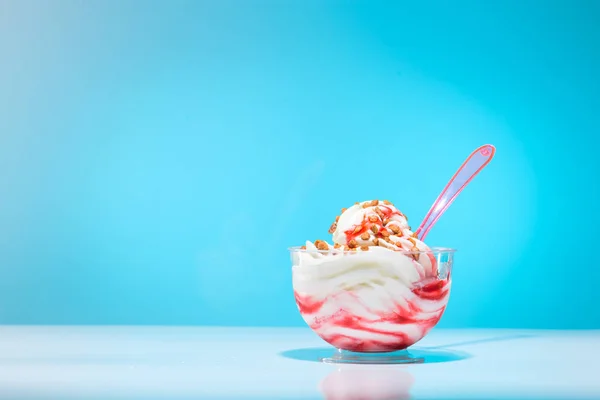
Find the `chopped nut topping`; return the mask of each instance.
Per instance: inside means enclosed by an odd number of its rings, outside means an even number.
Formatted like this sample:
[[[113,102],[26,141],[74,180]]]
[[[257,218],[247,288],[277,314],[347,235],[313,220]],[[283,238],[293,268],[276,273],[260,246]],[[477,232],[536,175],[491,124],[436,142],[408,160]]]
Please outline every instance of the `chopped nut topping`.
[[[365,251],[369,250],[369,246],[364,245],[359,248],[363,251]]]
[[[370,206],[377,206],[379,203],[379,201],[377,200],[373,200],[370,202]]]
[[[306,250],[306,246],[304,245],[305,246],[301,246],[302,251],[303,250]]]
[[[364,233],[360,236],[362,240],[368,240],[370,237],[370,235],[366,232]]]
[[[379,227],[376,225],[372,225],[371,228],[370,228],[373,233],[377,234],[378,230],[379,232]]]
[[[348,209],[346,208],[342,208],[341,211],[342,214]]]
[[[376,222],[380,219],[377,216],[373,215],[372,215],[368,217],[368,220],[371,222]]]
[[[334,222],[330,227],[328,232],[331,234],[336,230],[337,226],[336,222],[335,224]]]
[[[398,247],[402,248],[402,242],[398,241],[394,243],[396,244],[395,245]]]
[[[360,225],[359,225],[355,227],[353,231],[353,233],[357,233],[361,231],[359,230],[362,230],[363,227]]]
[[[379,216],[380,217],[383,219],[384,217],[384,213],[377,207],[375,207],[375,211]]]
[[[391,225],[388,227],[394,234],[398,234],[401,231],[400,228],[396,225]]]
[[[413,247],[416,247],[416,243],[414,239],[411,237],[408,238],[408,239],[413,245]]]
[[[379,245],[379,239],[375,238],[373,239],[373,243],[375,246]]]
[[[336,224],[338,222],[340,217],[338,216],[336,216],[335,220]]]
[[[416,246],[413,246],[411,250],[411,252],[414,252],[413,257],[416,262],[419,258],[420,257],[419,250]]]
[[[411,236],[414,238],[418,238],[418,236],[416,232],[414,232]]]
[[[387,205],[391,205],[392,203],[391,202],[387,200],[383,200],[383,203]]]
[[[392,244],[393,244],[393,242],[391,238],[389,237],[385,237],[384,240],[389,243]]]
[[[384,238],[386,238],[390,236],[390,234],[385,228],[381,230],[380,233]]]
[[[318,250],[328,250],[329,248],[328,244],[325,242],[321,240],[316,240],[314,243]]]
[[[383,224],[386,225],[390,222],[390,220],[386,218],[386,219],[383,220]]]
[[[362,204],[362,208],[365,209],[369,207],[370,205],[371,204],[367,202]]]
[[[341,247],[340,244],[336,243],[335,243],[333,247],[337,249]]]
[[[349,243],[348,241],[348,247],[352,249],[357,247],[357,242],[353,239],[352,241],[351,239]]]

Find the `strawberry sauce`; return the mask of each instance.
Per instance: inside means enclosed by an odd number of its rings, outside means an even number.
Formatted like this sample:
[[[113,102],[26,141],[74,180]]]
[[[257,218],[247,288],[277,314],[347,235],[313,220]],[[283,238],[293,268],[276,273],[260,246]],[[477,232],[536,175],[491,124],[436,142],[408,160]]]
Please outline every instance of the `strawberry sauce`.
[[[401,303],[394,302],[394,307],[386,312],[376,312],[370,309],[360,297],[352,293],[344,292],[329,296],[321,302],[295,292],[296,303],[304,319],[317,334],[327,342],[340,349],[361,352],[380,352],[402,350],[412,345],[422,338],[440,319],[445,309],[450,289],[450,279],[446,280],[433,280],[412,289],[414,296]],[[362,310],[367,310],[368,314],[376,316],[365,317],[362,311],[360,316],[353,313],[351,309]],[[330,313],[323,313],[324,309],[337,311]],[[328,303],[327,309],[323,306]]]
[[[376,207],[378,207],[382,214],[384,218],[379,217],[376,222],[371,222],[365,215],[361,223],[362,224],[355,225],[351,228],[345,231],[344,232],[346,239],[346,243],[348,243],[352,240],[360,236],[364,233],[369,231],[373,225],[378,226],[378,234],[375,236],[381,238],[382,236],[379,232],[384,228],[383,221],[385,219],[390,219],[394,215],[402,215],[399,211],[395,211],[391,208],[384,205],[380,205]]]
[[[326,301],[316,301],[312,300],[309,296],[303,296],[296,292],[294,292],[296,302],[298,306],[299,310],[302,315],[307,314],[312,314],[319,311],[325,302]]]

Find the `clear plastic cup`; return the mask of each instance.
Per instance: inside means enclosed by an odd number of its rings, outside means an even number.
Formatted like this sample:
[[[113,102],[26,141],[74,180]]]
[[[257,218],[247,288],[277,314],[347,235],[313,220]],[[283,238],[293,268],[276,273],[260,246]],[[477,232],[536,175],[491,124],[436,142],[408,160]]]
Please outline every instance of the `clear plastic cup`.
[[[299,247],[290,248],[292,263],[292,274],[295,299],[302,317],[315,333],[338,350],[360,353],[374,353],[393,352],[405,349],[419,341],[438,323],[444,312],[449,299],[454,250],[449,248],[432,248],[428,251],[395,251],[376,249],[364,251],[318,250],[306,250]]]

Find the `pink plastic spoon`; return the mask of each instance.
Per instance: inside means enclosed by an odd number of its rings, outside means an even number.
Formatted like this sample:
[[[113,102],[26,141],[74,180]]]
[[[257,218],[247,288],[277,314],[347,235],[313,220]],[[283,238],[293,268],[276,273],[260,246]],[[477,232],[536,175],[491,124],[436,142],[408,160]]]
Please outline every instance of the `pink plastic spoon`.
[[[491,160],[495,153],[495,146],[487,144],[477,148],[465,161],[451,179],[435,201],[421,224],[416,231],[418,239],[423,241],[431,229],[437,221],[459,194],[467,185]]]

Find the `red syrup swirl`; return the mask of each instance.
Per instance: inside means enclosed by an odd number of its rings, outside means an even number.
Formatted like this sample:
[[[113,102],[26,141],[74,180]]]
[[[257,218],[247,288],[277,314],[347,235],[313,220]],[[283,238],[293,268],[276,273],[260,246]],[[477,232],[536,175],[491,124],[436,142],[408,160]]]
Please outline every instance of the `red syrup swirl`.
[[[312,329],[324,340],[337,348],[359,352],[381,352],[401,350],[411,346],[419,340],[436,325],[445,310],[446,305],[444,301],[448,296],[450,288],[450,279],[440,280],[435,279],[411,289],[417,298],[402,305],[395,303],[393,308],[385,313],[367,310],[371,313],[377,315],[376,319],[356,315],[345,309],[340,309],[335,313],[319,317],[315,315],[329,302],[336,304],[336,296],[331,296],[321,301],[314,300],[295,291],[295,298],[302,316]],[[423,303],[441,302],[439,309],[432,311],[424,311],[418,303]],[[364,308],[369,309],[359,297],[349,292],[345,292]],[[413,334],[409,335],[402,329],[403,325],[410,325]],[[357,331],[368,334],[352,336],[351,331]],[[340,327],[344,333],[335,333]],[[418,335],[414,334],[415,326],[418,330]]]
[[[294,292],[295,300],[300,312],[302,315],[307,314],[312,314],[319,311],[325,303],[325,300],[319,301],[315,301],[309,296],[304,296],[295,291]]]

